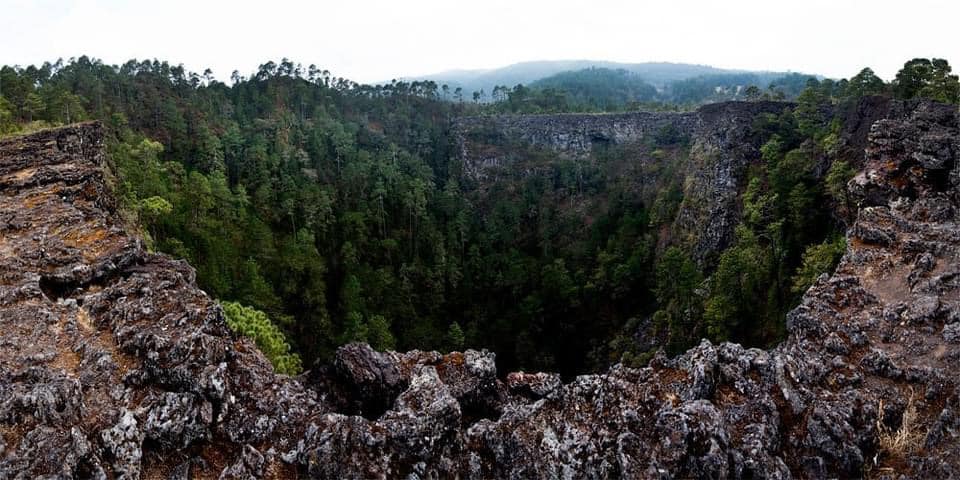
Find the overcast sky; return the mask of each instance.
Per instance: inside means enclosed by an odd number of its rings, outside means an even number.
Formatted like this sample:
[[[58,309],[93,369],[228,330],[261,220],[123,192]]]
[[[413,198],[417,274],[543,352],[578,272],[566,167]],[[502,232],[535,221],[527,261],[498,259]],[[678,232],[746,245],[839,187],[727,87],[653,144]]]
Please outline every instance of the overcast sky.
[[[227,79],[235,68],[246,76],[267,60],[285,57],[331,70],[335,75],[368,82],[462,68],[490,68],[528,60],[587,59],[629,62],[664,61],[706,64],[728,68],[816,73],[837,78],[851,76],[867,65],[889,80],[907,59],[919,56],[947,58],[954,65],[960,64],[960,2],[953,0],[791,0],[656,0],[529,1],[521,0],[340,0],[334,1],[248,0],[0,0],[0,64],[29,64],[86,54],[116,65],[132,58],[157,58],[201,72],[209,66],[220,79]]]

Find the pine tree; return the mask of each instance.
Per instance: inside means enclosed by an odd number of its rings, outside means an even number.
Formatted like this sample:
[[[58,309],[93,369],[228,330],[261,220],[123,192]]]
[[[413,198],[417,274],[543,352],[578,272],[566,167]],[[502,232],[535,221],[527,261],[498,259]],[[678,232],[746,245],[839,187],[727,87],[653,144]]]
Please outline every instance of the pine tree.
[[[455,321],[450,324],[446,336],[446,342],[449,351],[458,351],[462,350],[465,344],[465,335],[459,323]]]

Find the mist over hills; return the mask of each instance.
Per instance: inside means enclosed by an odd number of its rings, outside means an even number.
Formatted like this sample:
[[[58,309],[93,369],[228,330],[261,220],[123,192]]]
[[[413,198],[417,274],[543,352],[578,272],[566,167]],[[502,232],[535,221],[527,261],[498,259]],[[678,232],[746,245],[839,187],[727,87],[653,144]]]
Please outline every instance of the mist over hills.
[[[485,69],[450,70],[422,76],[401,77],[406,80],[429,80],[448,85],[452,88],[461,87],[466,94],[482,90],[488,93],[496,86],[505,86],[512,87],[518,84],[526,85],[563,72],[581,70],[591,68],[604,68],[616,70],[625,70],[638,76],[659,89],[665,88],[669,83],[709,75],[744,74],[756,74],[765,84],[760,87],[766,87],[766,83],[792,73],[786,72],[753,71],[725,69],[704,65],[664,62],[627,63],[595,60],[559,60],[555,61],[531,61],[512,64],[501,68]]]

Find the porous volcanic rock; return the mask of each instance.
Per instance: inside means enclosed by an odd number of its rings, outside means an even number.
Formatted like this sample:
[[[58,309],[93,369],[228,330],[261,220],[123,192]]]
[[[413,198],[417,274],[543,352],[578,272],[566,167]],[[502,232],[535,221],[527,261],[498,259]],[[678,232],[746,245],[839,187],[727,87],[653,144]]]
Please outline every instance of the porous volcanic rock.
[[[875,122],[870,129],[864,170],[850,185],[862,208],[848,235],[847,251],[835,273],[822,276],[788,317],[789,337],[770,351],[706,342],[675,358],[656,356],[647,368],[635,369],[618,365],[601,374],[579,376],[567,384],[550,374],[511,373],[501,381],[491,352],[377,352],[359,343],[340,348],[333,362],[296,377],[278,376],[250,341],[231,334],[216,303],[197,287],[190,265],[146,251],[139,239],[123,231],[103,175],[102,127],[90,122],[0,142],[0,478],[810,478],[947,478],[960,476],[960,380],[957,324],[960,319],[960,229],[957,222],[960,150],[956,108],[923,102],[905,116]],[[900,431],[907,441],[897,445],[886,440]]]

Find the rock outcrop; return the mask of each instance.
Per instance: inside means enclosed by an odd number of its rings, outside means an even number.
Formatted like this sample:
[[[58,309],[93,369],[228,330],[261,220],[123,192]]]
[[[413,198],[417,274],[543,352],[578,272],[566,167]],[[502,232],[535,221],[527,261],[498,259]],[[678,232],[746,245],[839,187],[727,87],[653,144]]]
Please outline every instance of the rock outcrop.
[[[482,141],[484,135],[501,136],[513,141],[548,148],[557,152],[573,155],[585,155],[590,153],[595,147],[639,141],[655,135],[667,128],[673,129],[678,135],[691,136],[701,124],[701,116],[693,112],[682,113],[660,112],[630,112],[617,114],[582,114],[500,115],[464,117],[456,119],[454,127],[457,133],[467,175],[483,177],[487,168],[499,166],[504,160],[495,155],[489,155],[481,149],[475,149],[478,145],[470,141],[472,137]]]
[[[947,478],[960,476],[960,376],[954,365],[960,357],[960,139],[956,108],[924,102],[900,117],[873,122],[866,147],[866,166],[850,187],[863,206],[848,236],[848,249],[835,274],[822,276],[788,318],[789,338],[770,351],[706,342],[674,359],[658,356],[642,370],[619,366],[563,384],[557,375],[520,373],[498,376],[493,353],[378,352],[358,343],[340,348],[334,362],[294,378],[278,375],[250,341],[234,336],[225,325],[221,309],[195,285],[194,272],[186,263],[147,252],[139,240],[123,232],[104,178],[101,131],[98,124],[82,124],[0,142],[0,478],[718,478]]]
[[[630,175],[638,190],[655,192],[679,176],[681,180],[683,201],[672,224],[673,238],[687,246],[696,260],[702,264],[710,263],[711,257],[729,246],[740,217],[738,198],[743,189],[749,165],[760,159],[760,138],[751,127],[762,114],[777,114],[794,107],[791,102],[725,102],[706,105],[693,112],[641,112],[613,114],[505,115],[461,118],[454,125],[465,176],[482,190],[486,183],[498,182],[504,170],[536,171],[543,162],[538,158],[543,154],[574,159],[579,162],[596,162],[590,155],[609,147],[644,143],[679,142],[689,144],[689,152],[675,171],[663,172],[658,167],[664,160],[645,151],[622,156],[618,161],[634,164],[624,168],[620,174]]]

